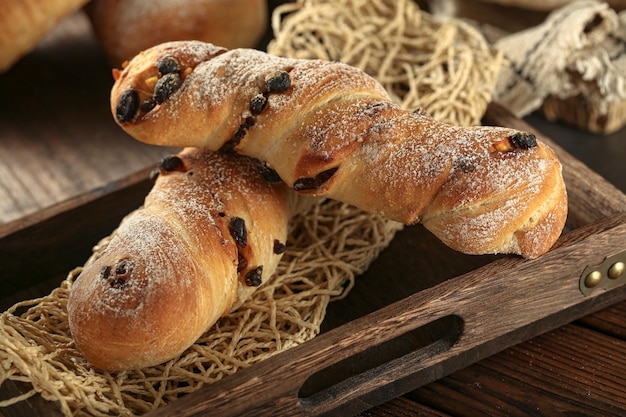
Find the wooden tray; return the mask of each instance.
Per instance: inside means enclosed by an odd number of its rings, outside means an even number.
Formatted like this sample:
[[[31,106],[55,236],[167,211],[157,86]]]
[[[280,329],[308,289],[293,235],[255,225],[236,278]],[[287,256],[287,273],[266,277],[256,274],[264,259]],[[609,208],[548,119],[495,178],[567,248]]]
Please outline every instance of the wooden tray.
[[[321,334],[313,340],[239,372],[154,412],[150,416],[215,414],[221,416],[242,415],[292,416],[297,415],[351,415],[386,401],[467,366],[490,355],[626,298],[626,276],[616,280],[604,278],[596,288],[584,286],[584,278],[595,266],[606,276],[605,258],[626,260],[626,196],[542,134],[534,132],[554,148],[564,165],[564,176],[568,188],[570,213],[564,234],[552,250],[535,261],[511,256],[466,256],[447,249],[420,226],[408,227],[398,234],[391,245],[357,281],[356,286],[346,299],[331,304]],[[72,268],[83,263],[98,240],[111,232],[128,212],[140,205],[151,186],[148,177],[149,168],[110,185],[0,227],[0,293],[19,299],[22,289],[40,287],[43,294],[59,283]],[[32,415],[33,408],[41,415],[60,414],[55,404],[35,398],[2,410],[7,415]],[[533,131],[529,125],[513,117],[496,105],[491,105],[484,122]],[[16,383],[5,383],[0,388],[0,399],[25,389]]]
[[[605,279],[601,290],[581,290],[580,283],[590,265],[600,265],[607,256],[626,250],[625,225],[626,197],[613,186],[547,139],[563,161],[570,198],[570,214],[566,232],[550,254],[529,262],[515,257],[467,256],[449,250],[420,226],[405,228],[365,275],[358,277],[356,286],[345,300],[330,304],[320,337],[237,374],[159,410],[152,415],[316,415],[321,414],[350,415],[393,398],[501,350],[624,299],[626,288]],[[16,126],[14,142],[24,141],[22,158],[13,157],[11,163],[16,166],[29,159],[30,154],[61,147],[60,161],[92,167],[93,177],[110,165],[107,161],[120,155],[156,162],[158,150],[142,147],[120,134],[109,115],[106,99],[111,78],[83,19],[74,20],[35,53],[2,80],[5,101],[1,107],[10,128]],[[111,232],[125,214],[140,205],[151,185],[147,178],[150,167],[34,214],[0,226],[0,310],[4,310],[16,301],[47,293],[64,279],[68,271],[84,262],[97,240]],[[0,411],[1,416],[61,415],[55,404],[36,397]],[[531,129],[493,104],[487,114],[486,123]],[[0,399],[26,391],[27,387],[9,381],[0,386]],[[38,168],[40,178],[56,174],[53,165]]]

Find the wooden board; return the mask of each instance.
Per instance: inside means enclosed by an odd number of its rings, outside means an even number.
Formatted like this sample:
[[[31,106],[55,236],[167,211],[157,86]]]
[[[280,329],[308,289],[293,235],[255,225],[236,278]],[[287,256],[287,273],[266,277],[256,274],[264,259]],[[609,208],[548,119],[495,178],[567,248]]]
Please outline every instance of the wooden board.
[[[20,219],[26,214],[32,214],[76,196],[121,180],[172,152],[172,148],[159,148],[131,140],[114,122],[109,106],[109,95],[113,80],[110,67],[91,33],[87,17],[81,12],[67,18],[40,43],[34,51],[26,56],[7,72],[0,74],[0,189],[0,224]]]

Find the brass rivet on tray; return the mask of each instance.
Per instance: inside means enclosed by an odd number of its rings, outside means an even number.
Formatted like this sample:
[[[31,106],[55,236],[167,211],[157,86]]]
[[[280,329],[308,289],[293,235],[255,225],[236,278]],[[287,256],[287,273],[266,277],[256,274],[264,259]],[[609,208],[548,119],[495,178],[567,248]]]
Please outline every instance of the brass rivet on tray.
[[[585,279],[585,285],[590,288],[593,287],[597,286],[600,282],[602,278],[602,275],[600,271],[596,270],[594,270],[587,275]]]
[[[609,290],[617,286],[626,285],[626,249],[619,252],[605,257],[601,263],[594,265],[588,265],[582,272],[579,278],[579,289],[584,295],[588,296],[600,290]]]
[[[624,273],[625,269],[625,263],[620,261],[615,263],[609,268],[608,273],[608,277],[612,279],[616,279],[620,277]]]

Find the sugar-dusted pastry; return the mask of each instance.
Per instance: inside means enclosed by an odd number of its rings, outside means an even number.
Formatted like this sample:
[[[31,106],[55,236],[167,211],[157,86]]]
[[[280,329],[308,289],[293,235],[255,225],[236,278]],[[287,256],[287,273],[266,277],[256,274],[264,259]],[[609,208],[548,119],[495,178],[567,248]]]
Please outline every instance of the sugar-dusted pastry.
[[[243,154],[262,161],[271,179],[282,181],[299,193],[336,199],[407,224],[420,222],[451,248],[471,254],[513,253],[532,258],[545,253],[558,238],[564,226],[567,212],[567,198],[559,161],[552,150],[530,133],[502,127],[459,127],[438,122],[420,110],[409,112],[391,102],[384,88],[371,77],[356,68],[337,62],[281,58],[251,49],[229,50],[206,43],[190,41],[160,44],[139,54],[121,71],[115,72],[116,81],[111,92],[111,109],[119,125],[134,138],[147,143],[172,146],[190,146]]]
[[[115,370],[156,365],[179,354],[191,345],[224,314],[237,307],[272,275],[285,249],[289,218],[302,206],[297,195],[282,184],[268,183],[260,173],[256,162],[246,157],[221,154],[195,149],[186,149],[182,153],[164,159],[154,186],[146,198],[144,206],[128,215],[113,234],[106,248],[88,261],[72,287],[67,306],[70,330],[77,346],[88,361],[100,369]]]

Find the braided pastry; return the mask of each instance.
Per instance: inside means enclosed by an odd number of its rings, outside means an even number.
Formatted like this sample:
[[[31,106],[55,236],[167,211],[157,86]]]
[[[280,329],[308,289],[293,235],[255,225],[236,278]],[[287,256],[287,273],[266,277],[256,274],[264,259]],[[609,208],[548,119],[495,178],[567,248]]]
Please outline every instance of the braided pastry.
[[[143,206],[126,217],[112,236],[106,248],[88,261],[72,287],[67,306],[70,329],[77,346],[91,363],[98,368],[116,370],[156,365],[180,353],[192,344],[224,314],[237,307],[273,273],[284,250],[289,217],[306,206],[297,195],[282,184],[269,184],[257,171],[256,162],[246,157],[220,154],[197,149],[187,149],[177,155],[166,158],[161,163],[158,177]]]
[[[111,107],[116,120],[127,133],[145,143],[172,146],[191,146],[243,154],[262,161],[268,181],[282,181],[300,193],[336,199],[407,224],[420,222],[446,244],[454,249],[470,254],[513,253],[532,259],[546,252],[561,234],[567,214],[567,199],[559,162],[553,151],[531,133],[500,127],[459,127],[440,123],[421,111],[410,112],[393,103],[382,86],[364,72],[343,63],[277,57],[252,49],[227,49],[196,41],[163,43],[144,51],[132,59],[124,69],[114,71],[115,83],[111,92]]]

